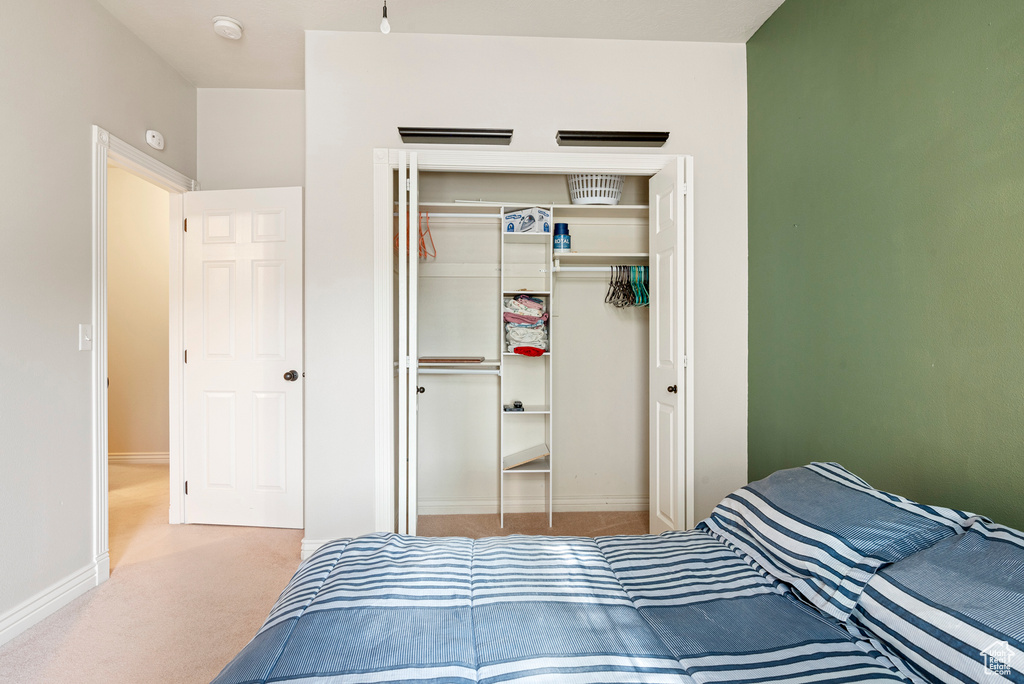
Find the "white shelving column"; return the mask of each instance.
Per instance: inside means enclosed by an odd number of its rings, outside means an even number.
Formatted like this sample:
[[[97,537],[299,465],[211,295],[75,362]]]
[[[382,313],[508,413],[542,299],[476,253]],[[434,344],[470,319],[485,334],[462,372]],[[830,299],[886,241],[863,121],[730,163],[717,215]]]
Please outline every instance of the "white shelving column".
[[[553,396],[552,315],[554,308],[553,293],[554,289],[552,251],[553,233],[506,233],[503,221],[499,221],[501,241],[499,327],[500,354],[499,393],[499,411],[500,524],[504,528],[504,515],[505,477],[528,473],[546,474],[547,510],[550,527],[553,521],[553,484],[552,467],[553,419],[552,400]],[[504,298],[524,294],[544,299],[548,316],[548,349],[542,356],[522,358],[535,358],[537,363],[546,364],[544,398],[541,404],[524,405],[524,410],[520,412],[503,411],[505,382],[511,375],[507,360],[518,355],[507,349],[504,326]],[[506,258],[506,249],[509,244],[531,244],[543,246],[545,257],[537,262],[538,271],[543,274],[543,285],[540,289],[514,290],[506,280],[509,268]],[[515,421],[521,417],[543,415],[544,423],[544,443],[512,453],[507,453],[506,444],[511,427],[506,421]],[[548,209],[552,212],[551,227],[553,232],[554,218],[554,207],[549,205]],[[506,213],[506,206],[500,209],[502,219]]]

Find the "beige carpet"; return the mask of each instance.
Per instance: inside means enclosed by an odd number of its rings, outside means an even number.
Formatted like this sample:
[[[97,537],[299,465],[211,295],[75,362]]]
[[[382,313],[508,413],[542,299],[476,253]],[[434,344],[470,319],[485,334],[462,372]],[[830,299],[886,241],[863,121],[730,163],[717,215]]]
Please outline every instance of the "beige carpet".
[[[417,533],[424,537],[457,536],[475,538],[516,534],[571,536],[589,536],[647,534],[649,526],[649,513],[644,512],[597,512],[553,513],[553,525],[549,528],[547,513],[530,513],[506,514],[504,528],[500,527],[499,515],[441,515],[419,516]]]
[[[291,530],[167,524],[168,480],[167,465],[111,465],[110,470],[110,539],[112,571],[108,581],[0,648],[0,682],[26,684],[156,683],[165,684],[209,682],[255,633],[299,563],[300,530]]]

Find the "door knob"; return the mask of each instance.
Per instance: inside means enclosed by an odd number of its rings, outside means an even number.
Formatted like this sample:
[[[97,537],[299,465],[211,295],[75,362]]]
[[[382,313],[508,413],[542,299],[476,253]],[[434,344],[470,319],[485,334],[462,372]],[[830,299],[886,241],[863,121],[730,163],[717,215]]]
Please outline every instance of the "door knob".
[[[425,387],[417,387],[416,390],[418,394],[426,393],[424,392],[426,391]]]
[[[291,370],[287,372],[283,376],[286,381],[290,381],[295,382],[298,378],[298,372],[295,370]]]
[[[667,392],[673,393],[677,393],[677,387],[676,385],[672,385],[667,388]]]

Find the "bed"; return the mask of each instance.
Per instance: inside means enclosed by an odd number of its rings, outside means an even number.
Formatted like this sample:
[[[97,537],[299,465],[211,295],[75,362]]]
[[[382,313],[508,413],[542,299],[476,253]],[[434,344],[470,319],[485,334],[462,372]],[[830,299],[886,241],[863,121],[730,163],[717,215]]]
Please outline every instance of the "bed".
[[[515,536],[476,540],[376,534],[328,543],[302,564],[254,638],[215,679],[215,684],[391,682],[672,682],[699,683],[945,681],[1024,681],[1024,535],[960,511],[921,505],[877,490],[836,464],[816,463],[778,473],[731,494],[694,530],[653,535],[596,538]],[[976,579],[992,610],[980,615],[970,590],[970,568],[986,557],[998,558],[997,566]],[[914,577],[932,577],[931,595],[916,588]],[[925,635],[943,646],[919,648]],[[953,576],[935,569],[951,563],[957,568]],[[920,604],[940,615],[921,618]],[[987,655],[980,652],[992,642],[999,648]],[[909,576],[899,570],[909,560]]]

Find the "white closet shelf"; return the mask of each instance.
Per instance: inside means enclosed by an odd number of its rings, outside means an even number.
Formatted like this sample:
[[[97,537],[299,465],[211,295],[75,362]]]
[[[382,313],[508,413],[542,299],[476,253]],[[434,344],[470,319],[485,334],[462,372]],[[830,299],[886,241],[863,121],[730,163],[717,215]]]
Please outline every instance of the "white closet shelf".
[[[503,296],[528,295],[533,296],[550,296],[551,292],[546,290],[507,290],[503,292]]]
[[[506,352],[508,351],[502,353],[503,356],[517,357],[530,358],[537,358],[535,357],[521,354],[517,354],[514,352]],[[540,356],[546,357],[551,355],[551,352],[546,351]],[[528,345],[521,345],[524,346],[530,346]]]
[[[496,367],[500,365],[500,360],[496,359],[484,359],[483,361],[477,362],[429,361],[420,361],[418,365],[421,367],[445,367],[452,366],[456,367],[473,368],[485,367],[489,366]]]
[[[534,207],[553,209],[561,213],[590,215],[601,214],[620,216],[633,214],[647,216],[649,212],[649,206],[645,204],[589,205],[584,204],[540,202],[526,203],[510,201],[465,201],[461,202],[443,201],[431,201],[422,199],[418,202],[420,207],[425,207],[451,209],[460,209],[466,212],[473,212],[482,208],[504,208],[508,210],[513,210]]]
[[[418,373],[426,375],[500,375],[500,360],[486,360],[479,363],[431,363],[419,362],[418,367]]]
[[[530,233],[502,232],[502,238],[508,243],[525,243],[536,244],[550,241],[552,237],[552,233]]]
[[[509,415],[539,415],[550,414],[550,405],[523,405],[524,411],[508,411],[502,410],[502,414]]]
[[[541,444],[509,455],[502,458],[502,471],[507,472],[550,472],[550,448],[545,444]]]
[[[417,372],[422,375],[491,375],[500,376],[501,372],[499,368],[495,367],[487,368],[467,368],[445,367],[441,368],[437,367],[425,367],[421,366]]]
[[[554,259],[575,263],[582,262],[595,262],[599,263],[614,260],[649,260],[649,253],[645,252],[569,252],[569,253],[554,254]]]
[[[546,456],[541,459],[519,466],[502,470],[506,474],[522,473],[551,473],[550,456]]]

